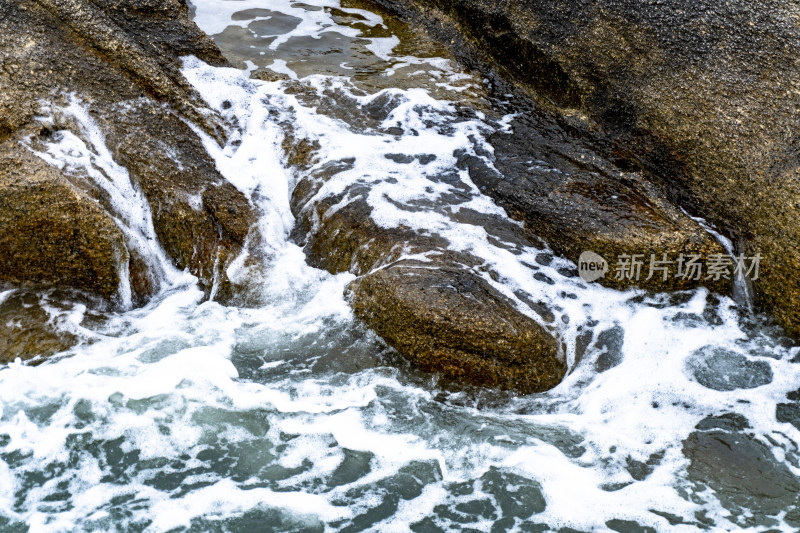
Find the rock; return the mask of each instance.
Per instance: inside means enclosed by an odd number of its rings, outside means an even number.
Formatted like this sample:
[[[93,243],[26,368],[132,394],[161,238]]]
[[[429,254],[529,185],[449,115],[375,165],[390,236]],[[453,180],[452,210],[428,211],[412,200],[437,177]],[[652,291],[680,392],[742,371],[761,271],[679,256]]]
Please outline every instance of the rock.
[[[119,284],[119,265],[129,258],[122,233],[111,218],[96,201],[73,185],[57,170],[15,142],[0,143],[0,209],[0,280],[17,284],[42,284],[73,287],[109,298],[114,295]]]
[[[601,332],[598,336],[593,348],[602,350],[595,363],[595,368],[596,372],[601,373],[617,366],[623,361],[623,348],[625,333],[624,328],[618,325]]]
[[[764,361],[752,360],[742,354],[719,348],[707,347],[691,355],[686,362],[687,368],[696,381],[705,387],[719,391],[730,391],[740,389],[751,389],[771,383],[773,378],[773,372],[768,362]]]
[[[79,339],[72,333],[60,329],[52,323],[51,318],[41,304],[39,297],[31,292],[15,292],[7,296],[0,292],[0,364],[9,363],[18,358],[27,360],[33,358],[41,359],[70,348],[78,343]]]
[[[292,196],[292,208],[298,220],[292,237],[304,247],[310,264],[334,273],[349,271],[360,276],[346,288],[355,315],[420,369],[442,374],[447,380],[528,392],[542,391],[556,386],[565,374],[566,366],[556,341],[550,332],[519,310],[477,273],[483,261],[466,253],[448,250],[448,241],[435,234],[424,235],[405,227],[385,228],[374,222],[366,197],[369,186],[356,183],[340,195],[326,196],[317,194],[325,179],[351,167],[346,160],[312,168],[307,166]],[[498,218],[489,222],[513,233],[516,226]],[[408,255],[426,254],[427,262],[409,260]],[[517,230],[514,236],[524,242],[525,235]],[[312,152],[306,159],[313,160]]]
[[[787,393],[787,399],[791,403],[779,403],[776,407],[776,419],[780,422],[793,424],[792,425],[796,428],[800,429],[800,389]]]
[[[226,63],[216,47],[189,19],[187,4],[178,0],[159,2],[148,0],[98,1],[76,0],[25,0],[0,4],[0,118],[0,137],[5,153],[19,153],[20,141],[38,151],[45,152],[51,133],[66,130],[83,139],[89,134],[62,110],[69,105],[80,105],[97,125],[102,141],[150,204],[156,236],[177,267],[196,274],[208,291],[216,283],[218,295],[226,296],[225,266],[239,253],[256,215],[247,198],[221,177],[198,136],[185,123],[189,120],[217,140],[222,139],[221,120],[207,108],[180,71],[180,55],[193,54],[213,64]],[[16,226],[37,227],[42,239],[49,239],[49,247],[21,249],[1,266],[0,281],[45,283],[81,289],[109,298],[116,290],[121,261],[129,261],[130,280],[135,303],[141,303],[158,288],[158,281],[129,242],[122,242],[111,220],[120,215],[113,201],[92,179],[72,169],[42,171],[41,160],[28,156],[15,165],[15,202],[21,206],[46,202],[49,196],[36,187],[45,171],[50,188],[60,187],[60,202],[74,201],[84,211],[72,207],[73,219],[38,218],[36,211],[16,211]],[[0,224],[0,243],[20,241],[12,224]],[[72,257],[79,253],[92,261],[75,260],[50,273],[52,258]],[[82,237],[91,226],[87,216],[96,218],[93,235]],[[9,180],[7,166],[0,166],[0,180]],[[62,233],[75,231],[75,238],[65,239]],[[81,237],[80,247],[66,245]]]
[[[203,41],[202,34],[188,20],[188,9],[185,4],[175,0],[156,6],[154,2],[131,0],[115,3],[106,1],[95,4],[80,0],[36,0],[40,5],[49,11],[63,24],[71,29],[116,68],[124,72],[158,100],[170,102],[188,118],[200,125],[213,136],[222,134],[199,109],[203,106],[200,98],[178,70],[178,54],[192,53],[209,57],[221,65],[225,60],[207,40],[199,50],[181,44],[180,39]],[[175,18],[179,23],[155,28],[142,24],[146,20],[168,20]],[[169,36],[167,41],[158,42],[165,33]],[[116,21],[111,18],[111,12],[115,15]]]
[[[491,467],[488,471],[481,476],[482,488],[485,492],[492,495],[500,506],[504,517],[517,517],[521,519],[528,519],[531,515],[543,512],[546,508],[546,502],[539,483],[510,472],[506,472],[495,467]]]
[[[151,100],[130,102],[115,107],[111,113],[98,112],[106,138],[106,144],[117,162],[126,167],[152,207],[154,227],[160,243],[172,258],[179,269],[188,269],[208,285],[217,279],[225,286],[223,269],[239,252],[255,219],[253,210],[247,198],[217,173],[215,164],[188,126],[181,120]]]
[[[652,176],[647,170],[630,165],[621,167],[605,140],[596,134],[570,126],[546,110],[534,107],[526,110],[512,120],[510,133],[497,132],[488,138],[494,149],[494,171],[474,157],[468,165],[474,182],[513,217],[524,222],[530,233],[545,240],[556,253],[578,264],[582,253],[590,251],[600,255],[609,264],[609,272],[596,282],[618,290],[636,287],[657,291],[682,290],[702,286],[724,294],[731,294],[732,280],[708,278],[705,271],[698,280],[691,276],[678,277],[678,256],[700,255],[704,263],[715,254],[727,254],[721,244],[695,221],[670,203],[665,192],[651,184]],[[627,277],[618,270],[618,261],[625,256],[639,255],[642,263],[638,274]],[[652,260],[664,262],[664,253],[669,263],[653,263],[652,276],[649,268]]]
[[[512,0],[500,3],[487,0],[417,0],[411,3],[392,0],[378,2],[425,23],[430,31],[453,45],[462,56],[473,55],[534,90],[540,102],[576,122],[598,127],[612,140],[626,160],[635,161],[651,171],[653,180],[665,186],[680,205],[702,216],[732,237],[738,254],[763,257],[759,278],[755,283],[758,301],[794,336],[800,335],[800,262],[798,210],[800,199],[800,153],[797,133],[800,129],[800,32],[795,4],[770,0],[709,0],[688,4],[675,0],[654,3],[642,0],[602,0],[595,2]]]
[[[766,516],[774,516],[785,511],[797,510],[799,505],[800,481],[784,463],[778,461],[769,448],[751,435],[730,427],[727,419],[720,420],[719,429],[714,419],[709,418],[702,422],[703,429],[693,432],[683,443],[683,454],[691,461],[687,468],[689,480],[711,488],[724,507],[734,513],[734,520],[739,520],[740,525],[763,525]],[[753,512],[751,517],[746,517],[746,511]]]
[[[450,379],[485,386],[516,390],[526,393],[550,389],[561,381],[566,369],[555,339],[535,321],[515,310],[512,304],[481,278],[457,266],[438,265],[433,270],[428,264],[414,265],[401,262],[356,279],[348,288],[352,295],[351,304],[356,315],[417,366],[427,372],[438,372]]]

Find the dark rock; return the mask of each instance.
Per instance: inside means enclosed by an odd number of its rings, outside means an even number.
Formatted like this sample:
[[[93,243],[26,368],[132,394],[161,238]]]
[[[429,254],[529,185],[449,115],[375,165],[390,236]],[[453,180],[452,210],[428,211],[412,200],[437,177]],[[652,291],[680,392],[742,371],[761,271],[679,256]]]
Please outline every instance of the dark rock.
[[[728,391],[754,388],[771,383],[773,378],[773,372],[768,362],[764,361],[752,360],[742,354],[718,348],[708,347],[698,351],[687,359],[687,367],[696,381],[705,387],[719,391]]]
[[[722,505],[739,515],[746,509],[753,513],[752,521],[757,524],[766,516],[773,516],[797,507],[800,490],[800,481],[784,463],[778,461],[767,446],[751,436],[740,432],[720,429],[693,432],[683,443],[683,454],[691,461],[687,468],[689,479],[714,490]]]
[[[616,326],[599,334],[594,346],[603,352],[598,357],[595,366],[598,373],[608,370],[620,364],[623,360],[622,351],[624,340],[624,330],[621,326]]]
[[[776,407],[776,419],[780,422],[789,423],[799,429],[800,429],[800,403],[779,403]]]
[[[665,192],[650,184],[652,176],[643,168],[625,169],[616,164],[610,147],[596,134],[571,127],[544,109],[531,108],[511,122],[513,133],[497,132],[489,137],[494,150],[494,165],[497,171],[482,168],[481,161],[473,158],[469,166],[472,178],[482,191],[493,198],[513,217],[525,222],[526,230],[547,241],[555,252],[577,263],[583,251],[592,251],[608,261],[609,272],[596,282],[617,289],[637,287],[658,291],[681,290],[702,286],[727,294],[731,292],[731,279],[707,279],[705,271],[698,280],[692,276],[678,277],[678,256],[700,255],[705,261],[714,254],[726,254],[725,250],[705,229],[670,203]],[[629,277],[617,270],[618,260],[625,254],[640,256],[640,272]]]
[[[681,1],[603,0],[593,2],[510,0],[504,3],[487,0],[378,0],[381,4],[425,23],[427,28],[473,64],[492,65],[534,91],[543,106],[557,109],[571,121],[600,129],[614,141],[622,158],[646,167],[670,191],[670,197],[731,235],[739,253],[749,256],[764,256],[756,285],[758,301],[794,336],[800,335],[800,261],[798,212],[800,190],[800,33],[794,4],[772,0],[709,0],[687,4]],[[647,232],[641,235],[642,243],[648,242]]]

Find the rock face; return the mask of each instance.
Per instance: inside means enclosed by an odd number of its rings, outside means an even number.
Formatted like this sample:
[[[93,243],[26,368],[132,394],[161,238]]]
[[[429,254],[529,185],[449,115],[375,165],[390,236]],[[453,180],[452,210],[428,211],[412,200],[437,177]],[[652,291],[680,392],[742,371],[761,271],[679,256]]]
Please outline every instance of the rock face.
[[[617,289],[636,287],[657,291],[683,290],[703,286],[720,293],[730,294],[733,281],[703,272],[698,280],[694,275],[678,276],[678,257],[699,256],[705,265],[711,256],[727,254],[721,244],[694,220],[671,204],[665,191],[651,183],[652,174],[643,168],[621,162],[604,138],[585,129],[579,129],[547,110],[533,106],[511,120],[511,132],[498,131],[489,137],[494,150],[494,169],[489,168],[478,158],[471,159],[468,165],[472,179],[483,192],[490,196],[514,218],[523,221],[530,234],[544,239],[556,253],[578,263],[583,252],[588,251],[598,254],[608,262],[610,271],[596,282]],[[620,272],[620,260],[639,255],[640,272]]]
[[[373,221],[363,185],[354,184],[340,195],[327,196],[316,194],[325,179],[348,166],[345,160],[340,168],[334,165],[311,171],[306,167],[292,197],[292,207],[298,219],[293,238],[304,246],[310,264],[334,273],[350,271],[360,277],[348,285],[347,291],[355,314],[386,341],[419,368],[442,375],[448,381],[516,390],[525,393],[547,390],[558,384],[566,372],[564,358],[553,335],[537,322],[521,312],[479,273],[482,261],[466,253],[448,250],[448,242],[437,235],[424,235],[407,228],[384,228]],[[300,142],[289,148],[290,156],[301,162],[300,152],[313,152],[313,148]],[[508,225],[507,231],[523,242],[526,236],[515,226],[499,218],[492,223]],[[408,256],[424,256],[425,260],[412,259]]]
[[[92,148],[91,135],[99,137],[115,163],[124,169],[151,206],[154,230],[163,248],[179,269],[189,269],[209,289],[216,279],[224,286],[223,269],[241,248],[255,215],[247,199],[223,179],[187,120],[216,139],[222,139],[221,126],[181,74],[179,56],[191,53],[213,64],[225,63],[216,46],[190,21],[186,4],[180,1],[125,0],[121,2],[76,0],[24,0],[0,3],[0,154],[6,162],[0,168],[0,281],[54,285],[82,289],[108,298],[116,292],[125,261],[135,302],[141,302],[156,290],[159,282],[113,221],[120,216],[119,208],[98,183],[80,169],[52,167],[30,152],[45,153],[51,139],[69,131]],[[99,130],[89,132],[61,109],[77,104]]]
[[[720,227],[733,238],[738,253],[764,256],[756,285],[758,300],[789,332],[800,336],[800,264],[798,211],[800,177],[797,133],[800,125],[800,33],[797,7],[794,3],[742,0],[687,3],[671,0],[655,3],[638,0],[602,0],[595,2],[512,0],[500,3],[487,0],[379,0],[384,5],[425,22],[431,31],[460,45],[470,42],[476,55],[535,90],[541,100],[571,116],[579,109],[610,136],[625,155],[646,167],[683,205]]]
[[[74,334],[53,324],[53,320],[42,302],[42,295],[31,291],[12,291],[0,291],[0,364],[10,363],[19,357],[26,360],[33,359],[32,364],[67,349],[81,340]],[[53,308],[48,306],[51,313]]]
[[[0,223],[0,250],[3,258],[0,262],[0,279],[14,283],[34,281],[77,288],[107,297],[114,295],[119,283],[118,263],[127,256],[123,235],[109,215],[93,200],[75,187],[56,169],[24,149],[11,143],[1,143],[0,148]]]
[[[434,270],[428,265],[411,265],[400,263],[374,272],[353,282],[350,287],[354,312],[388,342],[424,371],[440,372],[449,378],[486,386],[530,392],[550,389],[559,383],[565,371],[565,364],[557,357],[556,341],[533,320],[515,310],[511,303],[481,278],[459,267],[439,265]]]

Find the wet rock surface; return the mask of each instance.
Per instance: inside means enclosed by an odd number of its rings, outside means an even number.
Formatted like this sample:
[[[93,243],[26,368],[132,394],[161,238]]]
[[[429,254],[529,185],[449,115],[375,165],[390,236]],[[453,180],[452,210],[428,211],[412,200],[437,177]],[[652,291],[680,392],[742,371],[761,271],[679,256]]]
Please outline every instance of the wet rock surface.
[[[14,166],[3,165],[0,179],[13,198],[0,206],[0,217],[13,218],[14,222],[0,225],[0,242],[5,243],[0,278],[5,281],[43,283],[86,290],[110,298],[119,284],[120,266],[127,260],[134,303],[141,303],[158,288],[158,282],[134,248],[114,227],[112,219],[120,215],[111,198],[78,171],[45,166],[29,151],[46,152],[48,144],[64,130],[84,139],[91,134],[60,110],[73,104],[82,107],[96,124],[116,163],[123,166],[152,208],[154,228],[162,246],[178,268],[188,268],[209,289],[241,247],[255,216],[247,199],[220,176],[197,134],[187,125],[186,120],[217,140],[222,136],[219,122],[180,73],[180,55],[193,54],[213,64],[225,64],[217,48],[189,19],[188,8],[183,2],[47,0],[25,0],[0,5],[0,136],[1,153],[16,157]],[[20,207],[53,204],[56,194],[61,205],[72,205],[58,216]],[[6,187],[14,179],[13,192]]]
[[[705,272],[697,279],[693,276],[678,276],[676,261],[681,255],[706,258],[726,252],[719,242],[695,221],[671,204],[665,191],[651,184],[652,176],[645,169],[615,157],[607,139],[558,118],[545,109],[532,106],[511,120],[509,132],[498,131],[489,138],[494,150],[494,171],[482,167],[475,158],[468,164],[473,179],[483,192],[491,196],[515,218],[522,221],[530,233],[544,239],[556,253],[578,263],[582,253],[588,251],[598,254],[609,263],[609,272],[596,282],[613,288],[624,289],[634,286],[656,291],[682,290],[703,286],[724,294],[731,293],[731,279],[709,279]],[[641,260],[640,272],[619,272],[617,268],[620,258],[635,255]]]
[[[400,263],[377,271],[358,279],[349,286],[354,312],[388,342],[423,370],[442,373],[448,378],[480,385],[530,392],[536,392],[552,388],[560,382],[567,369],[559,355],[556,340],[536,322],[515,310],[513,304],[481,278],[461,268],[438,265],[434,270],[427,265],[410,266]]]
[[[66,331],[60,330],[42,305],[39,297],[30,292],[24,292],[8,294],[0,293],[0,364],[11,362],[18,358],[25,359],[35,358],[39,359],[50,356],[69,348],[79,341],[76,335]]]
[[[708,347],[700,350],[688,359],[687,366],[691,374],[698,383],[710,389],[720,391],[731,391],[739,389],[751,389],[771,383],[773,378],[773,373],[769,363],[765,361],[753,360],[742,354],[724,349]]]
[[[800,388],[798,390],[788,393],[787,396],[788,403],[779,403],[776,407],[776,419],[780,422],[788,423],[794,426],[795,428],[800,429]]]
[[[333,209],[343,198],[336,197],[315,201],[313,172],[295,188],[293,202],[300,219],[293,236],[304,245],[310,262],[333,273],[348,271],[361,276],[349,285],[347,290],[355,314],[388,343],[421,369],[439,373],[447,380],[528,392],[547,390],[558,384],[565,374],[566,367],[555,338],[538,323],[516,309],[513,303],[497,291],[476,270],[481,266],[481,260],[464,253],[447,250],[447,241],[434,235],[422,235],[409,229],[380,227],[370,216],[371,209],[364,199],[352,200],[344,207]],[[408,259],[409,255],[425,256],[424,260]],[[348,194],[355,197],[359,191],[356,185]]]
[[[737,253],[765,258],[756,286],[759,303],[796,337],[800,331],[800,293],[796,273],[800,264],[800,254],[794,244],[798,241],[797,206],[800,189],[797,143],[800,73],[797,14],[795,5],[772,1],[699,2],[689,6],[677,1],[654,3],[637,0],[609,0],[579,3],[564,0],[540,2],[521,0],[499,3],[482,0],[419,0],[413,3],[379,0],[381,4],[425,25],[428,30],[453,48],[469,64],[483,68],[494,68],[533,89],[543,105],[559,109],[567,118],[601,129],[627,158],[652,171],[658,184],[667,186],[670,199],[704,217],[733,237]],[[652,242],[646,232],[640,235],[643,243]]]
[[[368,199],[369,187],[357,181],[340,194],[326,195],[322,189],[327,181],[352,167],[353,161],[346,159],[316,165],[314,143],[288,137],[284,145],[288,157],[298,165],[300,178],[292,194],[292,209],[298,220],[291,237],[303,246],[310,264],[334,273],[347,272],[360,276],[346,288],[355,315],[416,366],[426,371],[439,373],[446,381],[530,392],[546,390],[558,384],[565,374],[566,366],[554,335],[534,320],[516,309],[514,303],[493,288],[484,275],[491,279],[482,260],[468,253],[449,249],[449,241],[435,232],[424,232],[406,227],[383,227],[374,220]],[[517,243],[528,242],[522,229],[503,218],[476,214],[476,223]]]
[[[224,268],[238,254],[256,218],[254,211],[246,197],[216,172],[215,164],[198,140],[196,134],[179,118],[151,100],[139,100],[114,107],[113,113],[100,119],[104,130],[108,132],[106,142],[116,161],[126,167],[151,205],[154,228],[160,242],[179,269],[188,269],[208,286],[216,280],[220,282],[222,292],[218,293],[218,297],[233,297],[232,289],[224,275]]]
[[[799,505],[800,481],[784,462],[777,460],[768,446],[747,431],[749,427],[748,421],[739,415],[729,414],[704,419],[683,443],[683,453],[691,461],[687,469],[689,480],[702,486],[711,488],[722,505],[733,513],[737,523],[744,527],[757,524],[764,525],[778,525],[771,518],[783,512],[796,516]]]
[[[0,279],[17,284],[29,283],[68,286],[88,291],[109,298],[116,292],[119,282],[118,263],[129,260],[122,233],[111,218],[94,199],[73,185],[59,171],[14,142],[0,143],[0,248]]]

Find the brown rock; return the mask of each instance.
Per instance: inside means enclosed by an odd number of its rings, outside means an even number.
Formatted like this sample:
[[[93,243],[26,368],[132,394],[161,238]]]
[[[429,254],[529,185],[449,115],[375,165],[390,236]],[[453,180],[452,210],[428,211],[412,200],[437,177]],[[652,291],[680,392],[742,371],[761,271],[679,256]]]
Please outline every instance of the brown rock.
[[[123,236],[111,218],[97,202],[75,187],[57,170],[14,142],[6,141],[0,145],[0,224],[0,279],[17,284],[43,284],[81,289],[109,298],[115,294],[119,283],[119,264],[129,259]]]
[[[477,385],[516,390],[525,393],[544,391],[557,385],[565,374],[566,366],[553,336],[532,319],[518,312],[511,303],[485,281],[462,267],[439,265],[433,269],[428,265],[411,266],[401,262],[363,276],[350,284],[351,304],[356,315],[417,366],[425,371],[440,373],[448,379]]]
[[[609,135],[629,160],[637,161],[653,172],[647,179],[666,185],[685,207],[707,219],[732,237],[738,253],[764,256],[756,285],[758,300],[791,334],[800,335],[800,262],[798,210],[800,203],[800,152],[796,133],[800,130],[800,29],[796,4],[772,0],[738,0],[685,3],[681,1],[603,0],[589,2],[512,0],[500,3],[489,0],[416,0],[412,3],[389,0],[378,1],[425,23],[428,29],[467,54],[477,56],[535,91],[541,103],[574,118],[578,109]]]
[[[301,179],[293,193],[292,204],[298,220],[294,233],[294,239],[304,245],[309,263],[334,273],[348,271],[361,276],[346,288],[355,315],[419,368],[461,383],[511,389],[526,393],[549,389],[558,384],[566,371],[564,359],[552,334],[532,319],[522,313],[476,272],[483,261],[468,254],[447,250],[447,240],[435,235],[422,235],[408,228],[383,228],[372,220],[364,186],[355,184],[345,193],[351,201],[343,207],[338,206],[343,197],[317,198],[315,194],[326,178],[347,167],[347,161],[311,170]],[[525,242],[525,234],[506,227],[517,227],[496,216],[487,222]],[[403,258],[408,254],[425,254],[430,261],[420,265]]]
[[[208,290],[215,283],[225,285],[224,268],[241,250],[255,214],[247,198],[222,178],[196,134],[183,121],[190,120],[216,138],[221,139],[220,118],[204,109],[202,100],[181,74],[179,55],[192,54],[217,65],[225,62],[214,43],[189,20],[187,4],[177,1],[124,0],[119,2],[76,0],[23,0],[0,4],[0,139],[15,144],[41,129],[33,115],[47,115],[67,103],[64,95],[73,95],[96,121],[116,162],[127,168],[133,183],[141,189],[151,206],[155,231],[162,245],[180,269],[188,268]],[[94,270],[117,272],[119,259],[128,260],[135,301],[142,302],[157,288],[157,281],[146,272],[145,261],[133,250],[129,255],[123,246],[115,262],[99,266],[112,257],[103,250],[117,246],[117,241],[102,243],[110,235],[98,230],[96,238],[84,244],[83,253],[92,255]],[[8,260],[9,269],[0,274],[0,280],[15,282],[22,279],[82,288],[104,296],[113,294],[119,279],[104,274],[102,283],[71,277],[68,271],[50,275],[33,267],[21,272],[21,258]],[[72,250],[56,250],[70,241],[57,238],[71,229],[64,220],[49,228],[44,218],[25,222],[38,225],[41,234],[51,240],[52,249],[35,258],[35,249],[28,250],[28,263],[46,263],[50,255],[70,255]],[[89,180],[71,175],[66,178],[93,199],[93,209],[110,220],[115,206]],[[36,183],[41,161],[30,157],[17,167],[16,181]],[[39,189],[19,186],[18,205],[40,202]],[[80,127],[55,112],[51,130],[66,129],[81,137]],[[0,240],[15,241],[11,226],[1,225]],[[30,141],[39,149],[47,138]],[[20,225],[27,212],[19,211]],[[0,179],[6,170],[0,166]]]
[[[57,327],[52,321],[46,310],[42,307],[40,296],[31,292],[16,291],[16,292],[0,300],[0,364],[11,362],[18,358],[25,360],[33,358],[39,360],[65,350],[77,344],[79,340],[76,335]]]

